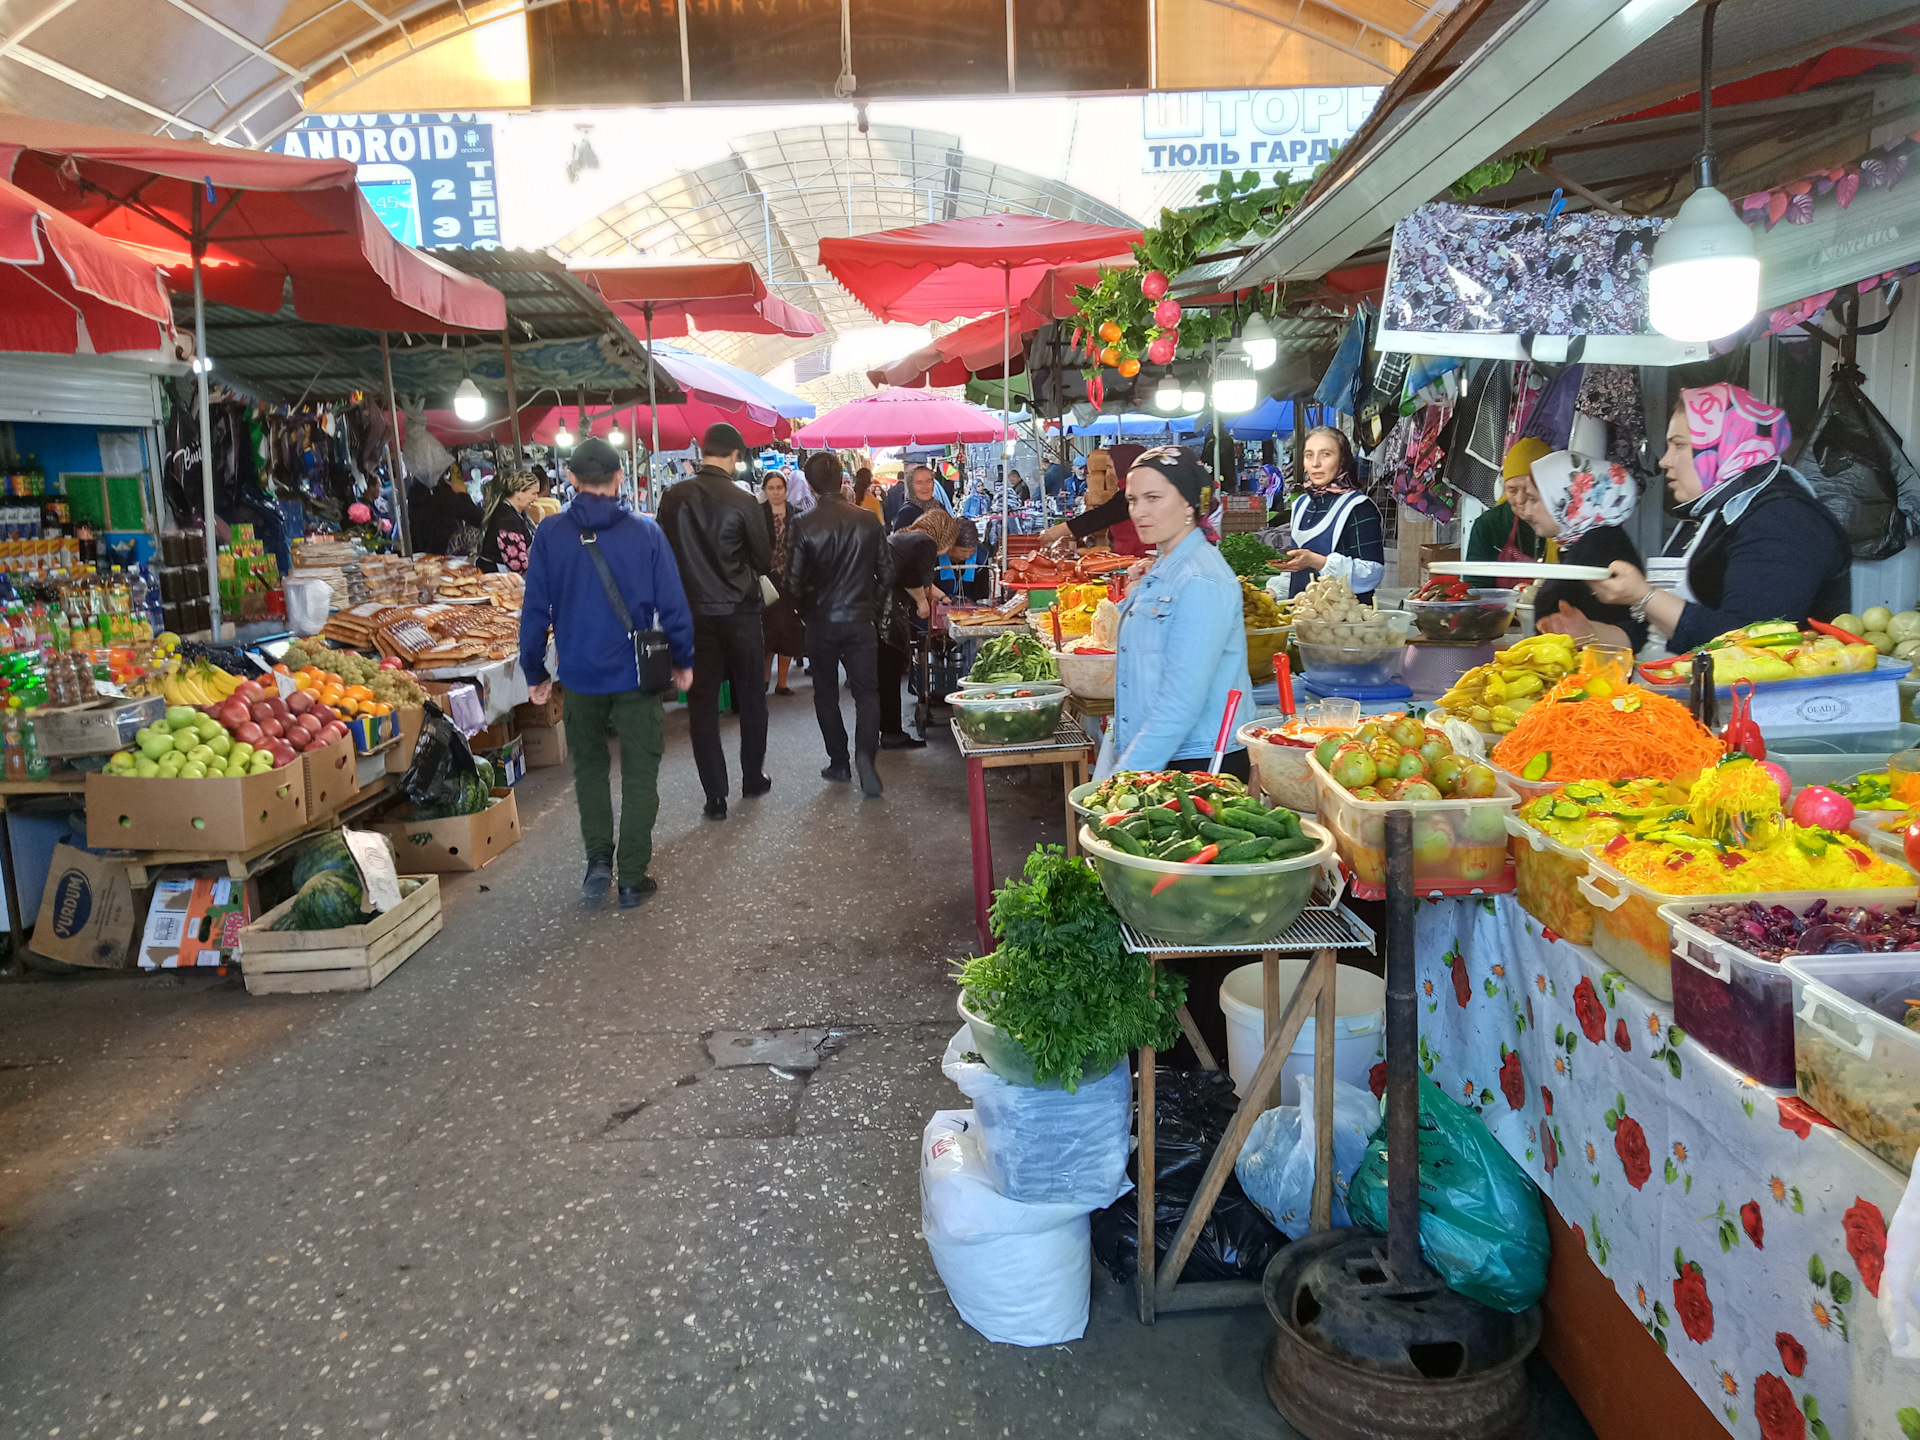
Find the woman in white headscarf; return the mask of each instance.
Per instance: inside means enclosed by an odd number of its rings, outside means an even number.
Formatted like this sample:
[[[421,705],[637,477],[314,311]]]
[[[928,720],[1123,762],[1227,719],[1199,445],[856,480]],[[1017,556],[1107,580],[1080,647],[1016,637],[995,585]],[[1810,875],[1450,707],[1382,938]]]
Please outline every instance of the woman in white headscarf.
[[[1552,452],[1532,462],[1529,473],[1508,478],[1505,490],[1515,516],[1541,538],[1557,541],[1559,563],[1607,568],[1616,560],[1640,569],[1643,561],[1631,538],[1620,527],[1638,504],[1639,486],[1632,474],[1619,464],[1564,450]],[[1644,618],[1634,618],[1627,605],[1603,603],[1586,582],[1548,579],[1540,585],[1533,604],[1537,630],[1638,650],[1646,643],[1648,628]]]

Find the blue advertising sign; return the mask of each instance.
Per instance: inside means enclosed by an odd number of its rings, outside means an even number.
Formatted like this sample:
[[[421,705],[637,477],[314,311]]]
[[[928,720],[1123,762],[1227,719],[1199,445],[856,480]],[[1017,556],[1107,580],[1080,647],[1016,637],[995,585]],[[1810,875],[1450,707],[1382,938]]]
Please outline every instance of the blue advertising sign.
[[[418,247],[499,247],[500,238],[492,127],[473,114],[361,114],[312,116],[282,138],[281,152],[311,158],[346,159],[356,163],[358,184],[383,223],[401,242]]]
[[[1358,130],[1383,92],[1378,86],[1198,92],[1155,92],[1144,96],[1142,173],[1257,168],[1284,170],[1293,179],[1307,178]]]

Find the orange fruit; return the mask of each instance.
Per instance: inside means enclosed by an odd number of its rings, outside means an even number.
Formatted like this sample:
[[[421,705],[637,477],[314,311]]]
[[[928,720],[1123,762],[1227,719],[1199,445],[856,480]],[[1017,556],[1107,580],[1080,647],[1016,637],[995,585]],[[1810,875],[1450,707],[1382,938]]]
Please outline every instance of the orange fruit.
[[[373,693],[368,687],[361,685],[354,685],[346,688],[344,692],[345,695],[358,701],[370,701],[374,698]]]
[[[392,707],[384,703],[376,702],[367,708],[369,714],[378,718],[388,717],[392,712]]]

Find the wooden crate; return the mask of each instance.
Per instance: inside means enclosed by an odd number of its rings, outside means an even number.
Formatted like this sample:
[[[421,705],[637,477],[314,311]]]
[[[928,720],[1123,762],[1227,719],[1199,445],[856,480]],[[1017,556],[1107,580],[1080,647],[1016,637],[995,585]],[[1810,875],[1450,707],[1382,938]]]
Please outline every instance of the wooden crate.
[[[275,931],[270,927],[292,908],[292,898],[270,911],[240,934],[240,963],[249,994],[308,993],[372,989],[442,929],[440,886],[436,875],[402,877],[403,903],[365,924],[324,931]]]

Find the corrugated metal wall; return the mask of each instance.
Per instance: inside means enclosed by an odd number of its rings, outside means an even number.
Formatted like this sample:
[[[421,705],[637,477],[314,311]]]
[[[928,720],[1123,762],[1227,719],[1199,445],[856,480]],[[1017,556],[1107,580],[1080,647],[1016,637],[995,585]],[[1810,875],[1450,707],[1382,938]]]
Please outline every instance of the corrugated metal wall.
[[[128,364],[83,357],[0,354],[0,420],[106,426],[153,426],[162,419],[157,382],[152,371]]]

